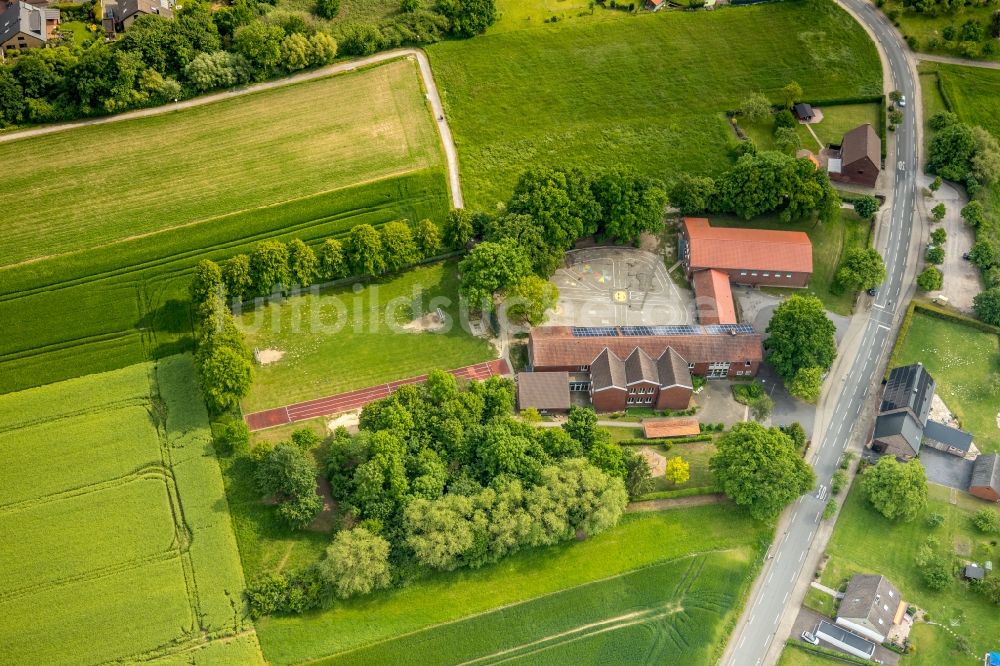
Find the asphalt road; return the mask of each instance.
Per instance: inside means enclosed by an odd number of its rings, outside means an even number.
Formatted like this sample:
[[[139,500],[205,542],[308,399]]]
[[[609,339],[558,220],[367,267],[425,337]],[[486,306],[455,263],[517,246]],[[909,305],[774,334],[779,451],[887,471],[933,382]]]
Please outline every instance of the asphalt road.
[[[908,63],[906,48],[883,15],[864,0],[841,0],[841,4],[857,15],[875,36],[888,65],[891,79],[886,81],[887,89],[899,89],[907,98],[906,119],[896,133],[895,150],[891,147],[884,166],[895,173],[891,211],[882,211],[877,246],[881,251],[887,267],[887,279],[878,292],[860,327],[860,344],[857,337],[839,350],[845,361],[839,365],[840,375],[829,392],[837,396],[836,401],[826,400],[825,428],[814,434],[812,463],[818,480],[818,491],[802,497],[787,510],[792,516],[780,523],[785,528],[778,536],[742,616],[730,640],[724,663],[733,666],[750,666],[775,663],[786,636],[779,628],[797,613],[801,599],[796,598],[795,588],[801,577],[811,578],[812,571],[803,572],[803,565],[820,528],[821,515],[828,499],[831,478],[852,436],[868,430],[872,423],[860,414],[869,399],[868,395],[884,365],[884,357],[891,346],[896,315],[902,311],[909,286],[905,281],[914,219],[916,179],[918,164],[918,107],[917,88]]]

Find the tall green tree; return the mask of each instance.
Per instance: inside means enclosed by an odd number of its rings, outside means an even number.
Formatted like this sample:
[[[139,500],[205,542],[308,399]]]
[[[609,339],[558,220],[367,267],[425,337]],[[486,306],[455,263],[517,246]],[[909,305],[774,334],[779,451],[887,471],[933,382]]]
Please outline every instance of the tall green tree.
[[[322,508],[322,501],[316,492],[317,467],[311,456],[294,443],[281,442],[257,466],[255,473],[255,480],[259,492],[264,495],[273,495],[278,504],[278,514],[292,526],[301,528],[308,524]]]
[[[267,76],[281,61],[281,44],[285,34],[281,27],[267,24],[259,20],[255,20],[248,24],[237,29],[233,38],[233,48],[236,52],[244,57],[260,78]]]
[[[856,214],[863,219],[867,220],[871,220],[877,212],[879,207],[878,201],[875,197],[868,195],[862,195],[854,200],[853,207]]]
[[[928,266],[918,276],[916,281],[918,288],[925,292],[938,290],[942,287],[943,281],[943,276],[940,270],[934,266]]]
[[[196,265],[193,278],[189,285],[189,293],[193,302],[197,305],[203,302],[212,294],[221,294],[224,298],[226,291],[222,271],[216,263],[207,259],[203,259]]]
[[[343,530],[337,533],[327,549],[327,557],[319,563],[319,570],[324,579],[328,581],[337,597],[344,599],[357,595],[362,595],[390,586],[392,573],[389,561],[390,544],[382,537],[372,533],[363,527],[356,527],[350,530]]]
[[[374,227],[368,224],[361,224],[353,226],[348,237],[345,254],[348,266],[354,275],[378,275],[386,269],[385,261],[383,256],[382,237]]]
[[[530,215],[510,213],[505,213],[489,219],[483,229],[484,240],[497,242],[507,239],[513,240],[523,250],[531,265],[533,272],[540,276],[550,277],[563,262],[563,252],[560,248],[551,246],[546,239],[544,229]]]
[[[386,223],[380,230],[381,237],[382,253],[387,271],[395,271],[405,266],[416,262],[420,257],[410,226],[404,222],[398,221]]]
[[[537,326],[544,322],[546,311],[554,307],[558,300],[559,291],[556,285],[536,275],[529,275],[522,278],[504,293],[508,316],[515,321],[528,323],[533,326]]]
[[[793,378],[788,382],[787,387],[790,394],[806,402],[815,404],[821,396],[823,371],[817,367],[808,367],[799,369]]]
[[[883,456],[876,464],[865,471],[861,480],[861,489],[873,507],[890,520],[898,520],[909,521],[921,514],[927,506],[928,493],[926,475],[920,462],[900,463],[892,456]]]
[[[438,11],[449,19],[451,32],[461,37],[472,37],[482,33],[496,21],[497,15],[495,0],[438,0]]]
[[[437,225],[431,219],[422,219],[414,226],[413,233],[413,238],[416,245],[418,253],[421,258],[426,258],[436,256],[440,251],[442,246],[441,233]]]
[[[452,209],[449,214],[443,228],[443,234],[445,246],[453,250],[460,250],[465,248],[472,239],[474,232],[472,219],[473,215],[468,209]]]
[[[993,287],[975,296],[973,300],[973,307],[976,314],[981,320],[994,326],[1000,326],[1000,287]]]
[[[717,441],[717,453],[709,460],[709,465],[720,487],[735,503],[748,509],[751,516],[759,520],[773,521],[786,506],[796,498],[812,489],[816,481],[812,468],[802,459],[790,438],[776,428],[766,428],[758,423],[750,421],[737,424]]]
[[[287,286],[290,280],[289,266],[289,255],[287,246],[276,240],[260,241],[252,251],[249,258],[251,276],[254,291],[259,294],[266,295],[271,293],[272,289]]]
[[[617,240],[634,241],[644,232],[656,232],[662,228],[667,199],[666,188],[662,182],[641,175],[632,167],[616,166],[600,175],[593,183],[592,190],[601,211],[599,229],[604,235]]]
[[[752,93],[743,99],[738,109],[741,117],[741,123],[747,125],[760,123],[767,119],[771,114],[771,104],[767,96],[761,93]]]
[[[783,87],[782,93],[786,109],[791,109],[797,101],[801,100],[803,93],[802,86],[793,80]]]
[[[532,168],[521,175],[507,208],[510,212],[528,215],[541,225],[546,242],[552,247],[564,250],[570,249],[576,240],[596,232],[601,213],[599,205],[593,195],[589,178],[579,169],[549,168]]]
[[[820,300],[813,296],[793,295],[776,308],[767,329],[769,335],[764,344],[768,352],[768,361],[786,381],[792,380],[802,368],[819,368],[823,371],[829,370],[836,356],[835,327],[828,317]]]
[[[227,292],[231,297],[243,300],[252,295],[253,287],[253,276],[251,270],[249,257],[245,254],[239,254],[232,257],[222,265],[222,276]]]
[[[838,282],[845,286],[861,289],[867,289],[878,286],[885,280],[886,268],[880,253],[874,248],[867,248],[855,247],[849,249],[836,275]]]
[[[703,176],[693,176],[685,173],[676,177],[669,190],[669,200],[683,215],[690,215],[704,212],[709,209],[716,193],[716,183],[711,177]]]
[[[312,284],[318,273],[318,260],[314,251],[300,239],[293,239],[288,245],[288,257],[289,277],[292,282],[302,287],[306,287]]]
[[[324,242],[320,249],[318,256],[318,268],[320,277],[324,280],[330,281],[345,277],[347,273],[347,268],[343,245],[338,239],[332,238],[328,238]]]
[[[461,276],[460,292],[468,299],[471,307],[492,310],[493,304],[493,295],[509,288],[531,274],[531,266],[524,250],[514,240],[506,239],[499,242],[483,242],[476,246],[459,265]]]

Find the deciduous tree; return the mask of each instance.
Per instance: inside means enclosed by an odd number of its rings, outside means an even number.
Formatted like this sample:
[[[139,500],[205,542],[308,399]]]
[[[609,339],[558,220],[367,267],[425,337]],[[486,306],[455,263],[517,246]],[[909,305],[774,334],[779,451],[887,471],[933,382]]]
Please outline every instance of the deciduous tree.
[[[818,401],[821,394],[823,370],[817,367],[805,367],[798,370],[792,380],[788,382],[787,387],[790,394],[806,402],[814,404]]]
[[[249,257],[250,271],[255,293],[264,295],[270,294],[273,288],[281,289],[289,283],[290,278],[288,266],[288,247],[276,240],[267,240],[256,244]]]
[[[245,254],[239,254],[232,257],[222,265],[222,275],[226,290],[230,297],[242,300],[252,295],[253,287],[253,276],[251,270],[249,257]]]
[[[421,258],[427,258],[435,256],[441,251],[441,234],[437,225],[431,219],[422,219],[414,226],[413,233],[413,238],[417,248],[418,253]]]
[[[318,271],[318,262],[315,252],[300,239],[293,239],[288,245],[288,254],[289,276],[292,282],[302,287],[306,287],[313,283]]]
[[[770,364],[787,381],[793,379],[801,368],[819,368],[823,371],[829,370],[836,356],[835,327],[827,316],[820,300],[816,297],[794,295],[777,307],[767,329],[769,336],[765,343]]]
[[[770,116],[771,112],[771,104],[767,96],[761,93],[752,93],[744,98],[739,107],[739,111],[743,124],[754,124],[762,122]]]
[[[329,583],[338,597],[344,599],[357,595],[366,594],[389,586],[391,579],[391,568],[389,562],[390,545],[384,538],[369,531],[363,527],[356,527],[350,530],[343,530],[337,533],[327,550],[327,558],[319,563],[319,571]]]
[[[459,264],[461,279],[460,291],[469,301],[470,307],[491,310],[493,306],[493,295],[509,288],[531,274],[531,268],[525,252],[516,242],[509,238],[499,242],[483,242],[476,246]]]
[[[452,250],[460,250],[465,248],[471,240],[473,235],[472,213],[466,209],[452,209],[449,214],[444,226],[443,232],[445,245]]]
[[[1000,326],[1000,287],[993,287],[981,293],[974,297],[973,304],[974,310],[976,314],[982,321],[995,326]]]
[[[918,276],[916,281],[919,288],[923,291],[927,292],[941,289],[943,282],[943,276],[940,270],[934,266],[927,266]]]
[[[509,212],[529,215],[541,225],[546,242],[552,247],[564,250],[569,249],[577,239],[596,232],[601,213],[600,207],[594,197],[587,177],[580,169],[544,168],[532,168],[521,175],[508,204]]]
[[[546,311],[554,307],[558,299],[559,292],[556,285],[536,275],[529,275],[522,278],[507,291],[505,301],[508,316],[515,321],[528,323],[533,326],[537,326],[544,322]]]
[[[867,220],[871,220],[877,212],[879,207],[878,201],[875,197],[868,195],[863,195],[854,200],[853,207],[856,214],[863,219]]]
[[[669,482],[675,485],[679,485],[687,482],[690,478],[690,464],[681,457],[677,456],[667,461],[665,471],[665,479]]]
[[[662,182],[641,175],[631,167],[617,166],[601,174],[594,182],[592,188],[596,200],[600,208],[599,230],[605,235],[616,240],[634,241],[644,232],[655,232],[662,228],[663,216],[667,203],[666,189]]]
[[[193,278],[189,285],[189,293],[194,304],[198,305],[205,301],[210,295],[217,294],[225,296],[226,290],[221,269],[215,262],[204,258],[196,265]]]
[[[345,254],[349,268],[355,275],[378,275],[387,268],[383,256],[382,237],[376,229],[368,224],[360,224],[352,227],[347,241]]]
[[[335,280],[346,276],[347,269],[343,246],[341,242],[334,238],[327,238],[321,246],[318,256],[318,268],[320,277],[324,280]]]
[[[927,504],[927,482],[923,467],[919,464],[900,463],[892,456],[881,457],[877,464],[867,469],[861,478],[861,489],[875,509],[891,520],[900,519],[908,522],[922,513]]]
[[[387,271],[395,271],[418,260],[420,256],[409,225],[399,221],[386,223],[380,230],[383,260]]]
[[[874,248],[853,247],[848,250],[840,267],[837,272],[837,279],[842,285],[855,288],[866,289],[878,286],[885,280],[886,268],[880,253]]]

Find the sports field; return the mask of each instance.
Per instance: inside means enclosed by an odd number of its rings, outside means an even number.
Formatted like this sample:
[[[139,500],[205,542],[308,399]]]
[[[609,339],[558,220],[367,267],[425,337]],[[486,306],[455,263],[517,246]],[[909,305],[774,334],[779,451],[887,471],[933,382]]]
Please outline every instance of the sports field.
[[[287,664],[310,660],[333,664],[372,663],[373,654],[386,663],[496,663],[509,658],[516,663],[668,663],[713,664],[739,607],[763,543],[771,538],[768,530],[722,504],[688,509],[627,515],[617,527],[587,541],[525,551],[480,570],[438,574],[398,589],[343,603],[328,611],[300,617],[270,617],[258,622],[258,633],[265,654],[271,664]]]
[[[17,164],[0,183],[0,210],[4,210],[5,242],[0,251],[0,266],[100,245],[294,199],[441,164],[438,136],[424,97],[415,62],[407,59],[356,72],[279,88],[169,114],[60,132],[4,144],[3,153],[7,164]]]
[[[173,199],[165,202],[153,195],[146,204],[125,205],[87,190],[41,199],[46,205],[16,208],[15,225],[7,227],[17,239],[18,226],[39,223],[29,215],[44,214],[46,231],[60,218],[63,198],[79,197],[88,222],[66,223],[67,241],[78,251],[0,269],[0,321],[8,322],[0,346],[0,393],[6,392],[167,356],[189,348],[191,332],[186,290],[190,269],[202,258],[223,260],[268,237],[319,242],[325,237],[342,236],[357,223],[380,225],[395,219],[444,219],[449,203],[439,147],[412,62],[396,61],[367,70],[152,118],[64,132],[29,141],[65,141],[64,150],[70,153],[73,140],[89,147],[95,131],[131,133],[133,124],[156,123],[163,137],[149,145],[134,143],[135,156],[119,158],[137,163],[157,159],[156,152],[167,135],[189,145],[198,145],[202,125],[229,117],[233,141],[245,139],[245,148],[224,141],[200,151],[203,161],[187,166],[180,185],[169,188]],[[292,158],[281,145],[260,142],[279,130],[305,141],[316,128],[325,128],[326,152],[307,150]],[[330,114],[328,105],[316,101],[319,94],[338,100],[366,91],[395,110],[389,119],[384,108],[367,117],[356,110],[370,102],[345,105],[350,109]],[[6,245],[8,251],[41,242],[47,253],[59,250],[60,229],[53,229],[54,246],[47,247],[49,237],[33,231],[30,243],[22,239]],[[136,234],[154,227],[160,231],[94,248],[100,234]],[[54,179],[79,180],[79,172],[56,172],[43,165],[38,172]],[[308,133],[285,115],[296,104],[307,107],[296,121],[311,123]],[[277,174],[264,174],[274,160],[277,155],[288,168]],[[74,157],[73,168],[109,171],[98,164],[81,164]],[[147,181],[134,178],[135,196],[141,199]],[[108,135],[99,143],[120,146],[119,139]],[[259,116],[249,122],[243,104]],[[274,120],[265,132],[261,129],[262,119]],[[226,191],[204,189],[225,182]],[[16,150],[22,141],[3,148]],[[280,188],[271,185],[288,177]],[[407,155],[395,154],[407,146]],[[295,104],[282,106],[286,98]]]
[[[253,389],[242,404],[245,413],[372,386],[380,383],[422,375],[433,369],[453,369],[496,358],[496,351],[486,340],[474,337],[462,327],[458,293],[457,261],[449,261],[419,267],[369,283],[341,287],[316,294],[310,293],[245,313],[237,320],[251,348],[276,350],[285,354],[277,362],[257,367]],[[413,320],[434,312],[439,306],[446,315],[447,327],[440,331],[417,331],[404,328]]]
[[[0,553],[0,642],[9,663],[68,664],[131,661],[209,649],[220,658],[213,663],[263,663],[242,601],[243,576],[219,469],[214,456],[205,408],[192,390],[193,368],[190,357],[176,356],[162,361],[0,396],[0,447],[6,458],[0,470],[0,527],[6,543]]]
[[[803,87],[804,95],[815,102],[881,93],[881,68],[873,45],[861,27],[829,0],[795,0],[749,7],[725,8],[712,12],[666,12],[609,20],[574,19],[552,24],[524,21],[524,29],[492,32],[472,40],[440,42],[427,48],[458,147],[466,204],[487,209],[508,198],[518,175],[530,164],[580,165],[591,169],[626,162],[651,175],[664,176],[681,171],[717,173],[731,163],[728,146],[735,138],[721,113],[735,108],[748,93],[762,91],[778,103],[781,88],[793,79]]]

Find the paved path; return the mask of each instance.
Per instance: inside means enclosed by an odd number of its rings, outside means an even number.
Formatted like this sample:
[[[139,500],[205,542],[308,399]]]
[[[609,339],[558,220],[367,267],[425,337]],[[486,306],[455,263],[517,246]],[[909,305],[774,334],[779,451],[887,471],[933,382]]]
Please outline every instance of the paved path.
[[[955,57],[920,53],[913,53],[912,55],[916,60],[944,63],[949,64],[992,69],[1000,69],[1000,62],[993,62],[973,60]]]
[[[838,351],[838,358],[826,381],[817,414],[809,457],[818,481],[816,492],[800,497],[778,520],[775,543],[758,577],[720,663],[729,666],[775,664],[779,659],[785,638],[791,634],[800,605],[835,522],[820,520],[829,495],[828,489],[842,453],[851,445],[858,449],[866,439],[875,414],[871,396],[876,390],[905,305],[911,296],[921,237],[926,233],[924,220],[914,213],[916,194],[916,175],[921,170],[919,132],[922,115],[919,84],[914,61],[899,34],[881,12],[864,0],[838,0],[838,4],[849,12],[869,33],[881,57],[885,90],[899,89],[911,101],[902,126],[888,137],[887,160],[880,181],[887,191],[886,205],[879,214],[875,244],[886,263],[887,276],[876,297],[855,314]]]
[[[626,512],[646,512],[685,507],[702,506],[721,503],[728,501],[725,495],[720,493],[709,494],[677,498],[660,499],[634,502],[627,506]]]
[[[400,386],[421,383],[427,379],[427,375],[419,376],[295,404],[248,414],[243,417],[251,431],[256,431],[310,419],[358,409],[371,402],[388,396]],[[459,379],[483,380],[495,375],[508,375],[510,371],[506,361],[500,359],[469,366],[449,371]]]
[[[339,63],[315,70],[256,84],[151,108],[132,111],[115,115],[44,126],[0,135],[0,143],[44,135],[76,128],[117,122],[159,115],[225,100],[256,92],[273,89],[342,73],[404,57],[414,57],[417,61],[420,74],[441,139],[446,159],[453,208],[464,208],[464,202],[459,177],[457,153],[427,56],[421,49],[406,48],[387,51],[363,58]]]

